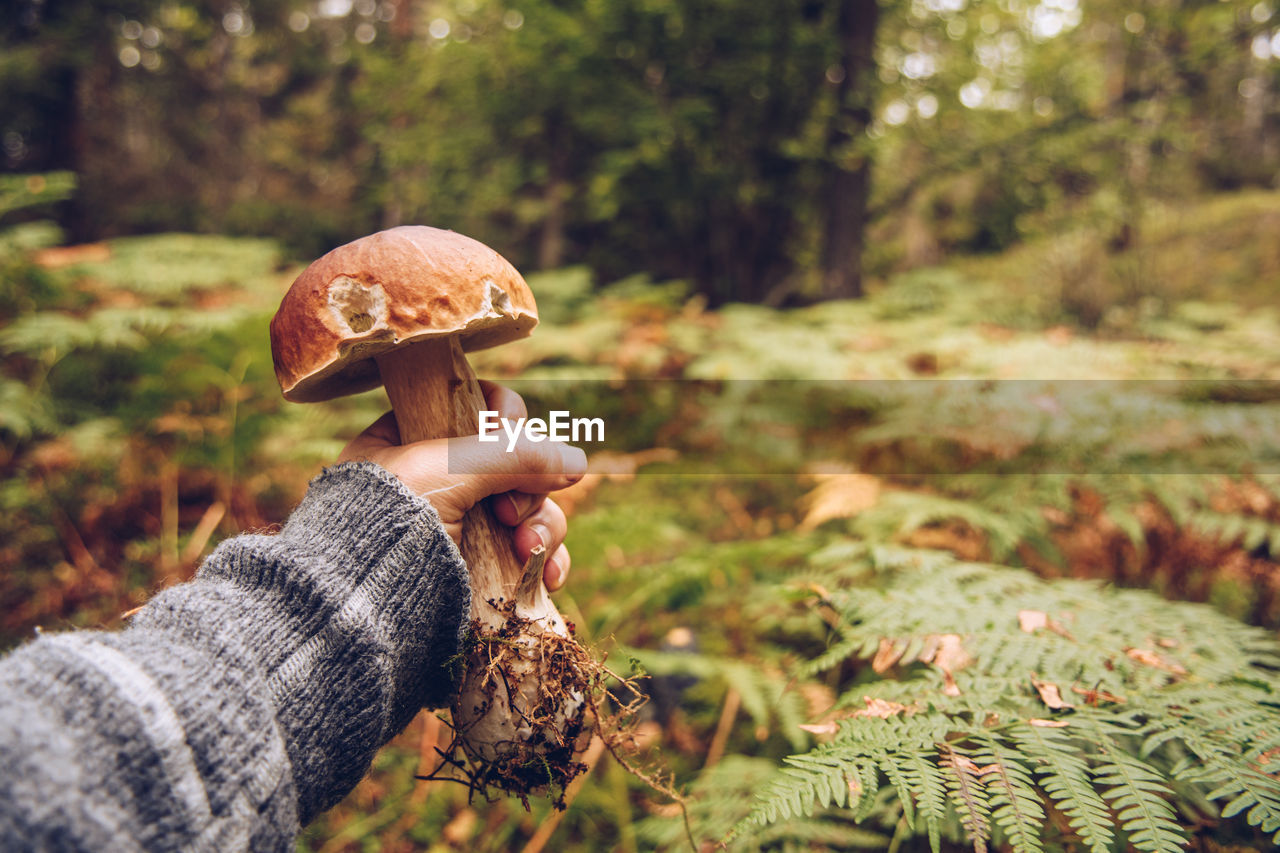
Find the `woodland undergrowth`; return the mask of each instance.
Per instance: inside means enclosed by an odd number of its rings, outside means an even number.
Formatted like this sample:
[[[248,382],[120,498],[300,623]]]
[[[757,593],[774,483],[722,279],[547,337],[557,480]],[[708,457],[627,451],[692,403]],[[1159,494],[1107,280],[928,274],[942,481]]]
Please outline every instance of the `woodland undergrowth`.
[[[629,280],[602,287],[577,269],[530,276],[545,322],[528,341],[476,355],[480,373],[515,382],[586,380],[579,401],[601,409],[614,429],[589,478],[560,497],[571,516],[574,579],[559,600],[585,641],[610,649],[610,667],[650,693],[635,737],[683,792],[696,845],[747,850],[953,850],[1068,851],[1274,849],[1280,829],[1280,651],[1273,633],[1280,624],[1280,314],[1221,302],[1217,285],[1112,316],[1100,331],[1062,324],[1063,313],[1027,295],[1038,263],[1033,247],[1003,257],[908,273],[873,287],[869,299],[781,311],[735,304],[710,312],[680,284]],[[185,580],[221,537],[279,524],[311,475],[387,405],[377,392],[321,408],[283,405],[273,379],[265,325],[294,272],[270,241],[172,234],[67,248],[39,213],[74,189],[66,175],[0,181],[0,243],[0,636],[10,646],[38,627],[110,626],[164,585]],[[687,826],[666,801],[607,759],[594,764],[561,813],[546,803],[470,802],[464,792],[413,779],[432,758],[427,715],[381,753],[368,779],[303,835],[302,849],[689,849]],[[1001,284],[1020,273],[1021,291]]]

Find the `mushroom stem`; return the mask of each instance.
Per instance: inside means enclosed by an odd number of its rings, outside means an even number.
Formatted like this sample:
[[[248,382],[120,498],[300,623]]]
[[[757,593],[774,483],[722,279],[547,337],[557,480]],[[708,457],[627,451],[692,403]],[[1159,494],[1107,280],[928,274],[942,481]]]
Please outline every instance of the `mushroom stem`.
[[[478,412],[486,404],[482,392],[456,335],[429,338],[379,354],[377,360],[383,383],[395,411],[403,443],[475,434],[478,432]]]
[[[395,414],[403,443],[477,434],[479,411],[486,405],[481,388],[456,336],[439,336],[397,348],[376,357],[381,375]],[[472,580],[472,618],[492,627],[501,627],[507,619],[490,602],[504,603],[517,597],[525,570],[513,552],[509,534],[493,517],[486,503],[479,503],[464,516],[461,550]],[[533,595],[520,603],[519,614],[565,637],[568,629],[539,579]]]

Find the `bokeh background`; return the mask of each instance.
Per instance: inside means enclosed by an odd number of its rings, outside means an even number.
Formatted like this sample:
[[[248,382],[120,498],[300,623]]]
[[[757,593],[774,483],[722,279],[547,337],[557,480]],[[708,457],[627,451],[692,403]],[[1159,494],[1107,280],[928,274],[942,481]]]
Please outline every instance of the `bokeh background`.
[[[0,643],[9,648],[37,628],[113,627],[158,589],[186,578],[222,537],[279,524],[313,475],[387,406],[381,391],[317,406],[285,405],[274,382],[266,328],[280,297],[305,263],[336,245],[387,226],[419,222],[462,231],[495,247],[529,275],[544,321],[531,339],[474,358],[482,376],[581,381],[575,409],[608,412],[611,443],[586,481],[567,494],[575,577],[560,602],[585,637],[653,677],[641,739],[694,800],[697,843],[717,842],[788,755],[811,748],[818,733],[798,728],[841,707],[861,707],[860,685],[896,676],[855,657],[832,669],[806,671],[835,629],[820,607],[831,584],[870,589],[883,582],[885,548],[1009,567],[1056,585],[1087,577],[1210,605],[1226,617],[1274,631],[1280,619],[1280,12],[1269,0],[797,0],[778,4],[737,0],[260,0],[249,2],[2,0],[0,29]],[[458,786],[412,780],[430,762],[433,724],[424,716],[385,752],[356,794],[307,830],[305,850],[636,850],[687,845],[671,803],[604,758],[563,815],[541,802],[472,802]],[[856,826],[847,813],[774,828],[746,844],[765,849],[929,849],[886,797]],[[1265,836],[1187,796],[1179,818],[1197,849],[1269,849]],[[804,381],[905,380],[834,399]],[[1050,814],[1043,837],[1051,849],[1075,850],[1071,826]],[[948,812],[942,846],[964,845],[958,817]],[[563,408],[565,384],[545,397]]]

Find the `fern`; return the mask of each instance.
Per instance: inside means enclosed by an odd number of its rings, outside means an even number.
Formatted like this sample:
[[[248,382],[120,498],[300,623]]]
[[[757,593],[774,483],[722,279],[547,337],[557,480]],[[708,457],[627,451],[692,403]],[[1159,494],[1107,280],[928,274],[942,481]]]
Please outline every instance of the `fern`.
[[[1275,775],[1279,769],[1273,762],[1259,769],[1227,760],[1222,757],[1216,757],[1196,768],[1185,771],[1179,778],[1201,784],[1214,786],[1207,796],[1211,800],[1222,799],[1229,800],[1222,808],[1221,817],[1229,818],[1247,810],[1246,819],[1250,824],[1273,836],[1272,841],[1280,845],[1280,784]]]
[[[767,813],[765,822],[771,823],[782,817],[813,813],[815,805],[823,807],[848,805],[852,809],[856,809],[865,794],[865,787],[861,786],[866,777],[865,767],[875,768],[869,763],[849,760],[837,754],[817,751],[788,757],[785,761],[793,766],[783,771],[790,774],[793,783],[777,787],[779,795],[770,807],[778,811]]]
[[[993,820],[1002,829],[1014,853],[1042,853],[1043,847],[1040,837],[1045,817],[1045,811],[1023,759],[999,740],[986,732],[978,738],[981,749],[972,759],[980,766],[983,777],[988,786]]]
[[[1238,818],[1271,834],[1280,829],[1280,784],[1268,774],[1280,751],[1280,648],[1271,637],[1202,607],[1165,602],[1150,594],[1075,581],[1047,583],[1015,570],[956,560],[944,554],[880,547],[845,553],[881,579],[876,588],[830,588],[824,601],[839,615],[833,644],[846,657],[814,656],[826,668],[872,658],[888,679],[854,681],[841,699],[845,709],[830,741],[788,758],[737,831],[742,834],[824,808],[840,808],[855,820],[902,822],[909,832],[924,834],[936,851],[953,814],[976,850],[998,843],[1017,853],[1041,853],[1055,846],[1045,818],[1049,803],[1065,816],[1073,838],[1093,853],[1109,850],[1120,837],[1137,852],[1172,853],[1188,841],[1177,811],[1203,812],[1211,801],[1223,801],[1222,819]]]
[[[689,790],[688,805],[691,821],[702,838],[718,841],[725,838],[747,811],[751,795],[770,780],[774,773],[773,761],[729,754],[718,764],[702,774]],[[804,817],[770,825],[748,838],[727,841],[728,848],[742,853],[777,848],[792,842],[800,842],[805,850],[815,848],[837,850],[858,849],[885,850],[891,841],[886,835],[863,828],[831,812],[819,810],[813,817]],[[688,846],[681,821],[651,817],[637,824],[637,832],[641,840],[654,849],[688,851]]]
[[[1127,730],[1107,725],[1095,719],[1090,727],[1105,763],[1094,770],[1094,784],[1105,787],[1102,794],[1116,812],[1120,827],[1130,832],[1129,841],[1137,849],[1159,853],[1180,853],[1187,839],[1183,831],[1174,820],[1174,811],[1169,801],[1174,792],[1166,785],[1160,772],[1120,747],[1113,737],[1113,733],[1128,734]]]
[[[940,848],[941,827],[946,815],[946,783],[941,769],[935,759],[936,749],[928,752],[912,751],[885,759],[902,766],[904,780],[909,786],[908,792],[915,802],[916,820],[907,819],[911,829],[918,829],[922,822],[932,850],[936,853]],[[904,811],[910,799],[903,798]]]
[[[846,804],[856,811],[867,807],[878,788],[879,771],[887,761],[899,762],[906,754],[936,753],[934,744],[945,736],[944,721],[934,718],[885,719],[854,718],[841,722],[835,742],[804,754],[789,757],[780,777],[771,785],[769,795],[763,798],[759,810],[752,812],[749,821],[761,826],[792,815],[809,813],[815,803],[824,806]],[[929,812],[936,815],[940,810],[941,797],[930,798]],[[906,776],[899,774],[898,784],[906,783]]]
[[[945,745],[941,747],[939,765],[944,769],[944,776],[953,804],[959,813],[961,822],[976,853],[985,853],[987,842],[990,838],[990,809],[986,793],[980,779],[981,770],[976,763],[956,747]]]
[[[1111,818],[1106,802],[1093,786],[1089,774],[1087,761],[1080,750],[1080,746],[1064,733],[1063,729],[1025,724],[1014,727],[1010,735],[1022,754],[1033,757],[1039,785],[1067,817],[1071,827],[1084,845],[1093,853],[1103,853],[1110,849],[1113,837]]]
[[[279,259],[279,248],[275,242],[267,239],[233,238],[210,235],[168,234],[148,237],[121,238],[111,242],[112,258],[105,262],[82,265],[82,269],[116,290],[135,293],[145,298],[148,304],[162,303],[179,309],[188,303],[190,293],[235,283],[245,283],[270,279],[273,275]]]
[[[1275,774],[1280,770],[1276,757],[1280,752],[1280,733],[1273,716],[1258,713],[1257,705],[1232,703],[1228,705],[1220,701],[1198,703],[1193,699],[1171,711],[1182,715],[1182,719],[1168,726],[1149,724],[1151,732],[1143,742],[1142,755],[1151,754],[1172,740],[1177,740],[1190,750],[1191,756],[1174,769],[1174,779],[1210,788],[1205,799],[1226,801],[1220,815],[1226,819],[1246,811],[1247,822],[1274,836],[1273,841],[1280,842],[1280,781]],[[1269,692],[1259,691],[1258,700],[1265,701],[1272,699]]]
[[[21,440],[28,439],[38,432],[52,429],[54,420],[47,400],[32,392],[26,384],[0,376],[0,434],[6,434]]]

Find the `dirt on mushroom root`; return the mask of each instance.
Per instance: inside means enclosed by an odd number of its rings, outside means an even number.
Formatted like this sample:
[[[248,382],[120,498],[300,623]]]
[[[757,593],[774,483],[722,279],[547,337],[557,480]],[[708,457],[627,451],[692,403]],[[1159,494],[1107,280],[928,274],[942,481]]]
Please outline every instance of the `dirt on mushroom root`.
[[[556,809],[565,809],[565,791],[573,780],[591,768],[580,758],[595,735],[624,768],[662,793],[680,798],[656,776],[638,770],[623,755],[635,751],[632,727],[637,710],[648,700],[632,680],[615,674],[571,636],[560,636],[515,613],[515,602],[489,602],[507,618],[496,631],[473,619],[465,662],[469,683],[479,684],[484,703],[480,716],[505,692],[506,697],[517,691],[511,685],[536,673],[540,692],[532,708],[512,709],[533,733],[525,739],[492,744],[475,743],[456,723],[451,744],[439,753],[444,762],[429,776],[416,777],[423,780],[447,779],[465,784],[471,793],[492,801],[495,793],[519,797],[527,808],[529,795],[548,796]]]

